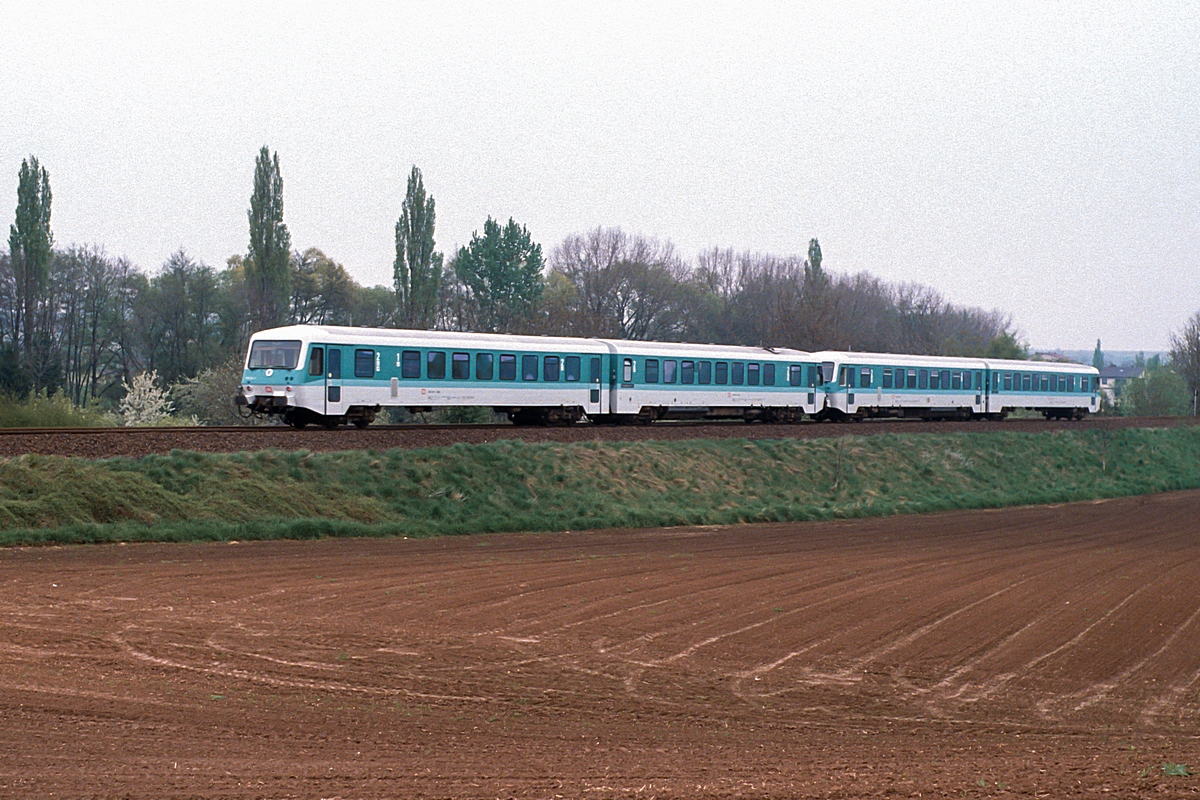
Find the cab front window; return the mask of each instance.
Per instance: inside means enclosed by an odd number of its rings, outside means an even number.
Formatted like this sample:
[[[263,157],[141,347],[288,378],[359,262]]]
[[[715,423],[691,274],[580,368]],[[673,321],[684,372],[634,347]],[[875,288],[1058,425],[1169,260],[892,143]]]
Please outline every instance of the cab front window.
[[[257,340],[252,344],[247,366],[248,369],[282,369],[291,370],[296,368],[302,347],[300,341]]]

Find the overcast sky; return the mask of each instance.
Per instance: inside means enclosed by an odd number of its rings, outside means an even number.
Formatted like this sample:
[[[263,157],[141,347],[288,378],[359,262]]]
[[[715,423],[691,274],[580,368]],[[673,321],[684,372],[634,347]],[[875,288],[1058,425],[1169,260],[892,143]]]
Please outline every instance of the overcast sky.
[[[437,206],[437,243],[449,255],[491,216],[524,223],[548,255],[565,236],[605,225],[671,241],[689,260],[712,245],[782,255],[806,252],[809,238],[820,239],[827,269],[932,285],[956,303],[1005,311],[1034,347],[1160,349],[1200,305],[1200,10],[1196,3],[798,4],[616,2],[365,4],[133,3],[67,5],[0,1],[0,222],[11,225],[20,160],[34,153],[50,172],[56,244],[95,243],[153,273],[179,247],[216,268],[248,246],[247,212],[256,153],[264,143],[280,155],[286,218],[294,248],[318,246],[364,284],[391,284],[395,229],[409,169],[416,163]]]

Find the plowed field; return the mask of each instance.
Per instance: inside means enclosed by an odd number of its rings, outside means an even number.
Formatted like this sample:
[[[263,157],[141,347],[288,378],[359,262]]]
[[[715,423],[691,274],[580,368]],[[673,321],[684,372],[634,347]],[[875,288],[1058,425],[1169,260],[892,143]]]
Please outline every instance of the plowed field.
[[[0,551],[0,795],[22,797],[585,797],[1176,797],[1200,794],[1200,778],[1166,774],[1200,764],[1200,492],[1188,492],[1085,504],[813,524],[452,538],[50,548]]]

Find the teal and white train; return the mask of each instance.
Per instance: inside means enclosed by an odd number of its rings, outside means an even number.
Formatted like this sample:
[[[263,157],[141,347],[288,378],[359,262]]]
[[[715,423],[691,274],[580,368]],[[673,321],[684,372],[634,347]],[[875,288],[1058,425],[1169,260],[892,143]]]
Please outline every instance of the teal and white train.
[[[1093,367],[1074,364],[828,351],[814,353],[784,349],[617,340],[318,326],[292,326],[260,331],[252,337],[241,385],[234,402],[259,415],[277,415],[292,426],[353,424],[364,428],[386,406],[421,411],[450,406],[480,406],[506,414],[516,424],[591,422],[650,422],[662,419],[737,419],[772,422],[903,417],[934,419],[1001,419],[1015,409],[1034,409],[1049,418],[1079,418],[1099,410],[1098,373]]]

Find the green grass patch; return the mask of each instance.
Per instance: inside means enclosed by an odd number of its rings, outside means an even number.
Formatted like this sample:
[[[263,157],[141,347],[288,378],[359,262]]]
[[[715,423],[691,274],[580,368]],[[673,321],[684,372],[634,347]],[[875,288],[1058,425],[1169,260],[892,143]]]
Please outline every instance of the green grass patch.
[[[811,520],[1075,501],[1200,487],[1200,427],[1030,434],[999,432],[934,435],[895,434],[815,440],[695,440],[679,442],[532,444],[512,441],[421,450],[361,451],[319,454],[303,451],[221,455],[180,452],[137,459],[89,460],[31,455],[0,461],[0,544],[306,538],[337,536],[426,536],[470,533]]]

